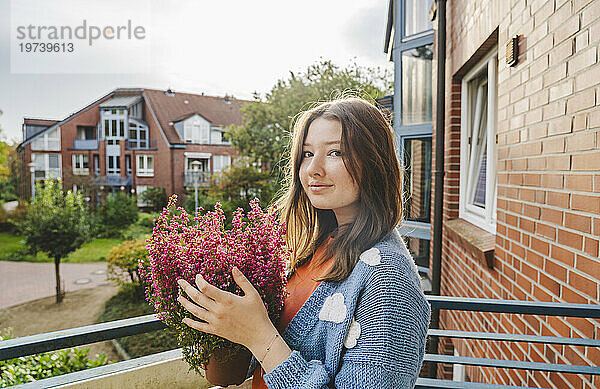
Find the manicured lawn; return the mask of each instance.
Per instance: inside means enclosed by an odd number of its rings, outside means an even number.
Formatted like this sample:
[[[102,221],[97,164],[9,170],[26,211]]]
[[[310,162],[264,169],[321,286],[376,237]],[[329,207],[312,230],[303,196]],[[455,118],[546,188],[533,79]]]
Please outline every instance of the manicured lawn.
[[[138,222],[133,224],[121,232],[122,238],[98,238],[88,242],[62,260],[63,263],[80,263],[87,262],[104,261],[112,248],[127,239],[145,239],[149,237],[151,232],[151,222],[154,216],[149,213],[139,213],[139,217]],[[26,247],[24,236],[2,232],[0,235],[0,260],[36,262],[50,262],[53,260],[43,253],[39,253],[35,256],[25,253]]]
[[[26,248],[24,236],[14,235],[7,233],[0,233],[0,260],[22,261],[33,262],[50,262],[53,260],[44,253],[39,253],[35,256],[22,252]],[[113,247],[121,243],[122,239],[95,239],[84,244],[80,248],[61,260],[62,263],[75,263],[103,261]]]

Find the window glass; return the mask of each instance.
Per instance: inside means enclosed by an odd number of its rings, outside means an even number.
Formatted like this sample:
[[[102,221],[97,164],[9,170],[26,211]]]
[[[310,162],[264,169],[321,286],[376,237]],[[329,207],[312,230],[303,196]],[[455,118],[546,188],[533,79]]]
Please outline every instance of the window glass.
[[[469,137],[469,155],[471,156],[469,163],[468,177],[472,178],[469,183],[468,202],[481,208],[485,208],[487,152],[487,108],[488,96],[487,67],[481,74],[469,82],[469,90],[471,107],[469,110],[471,123]]]
[[[432,121],[432,57],[433,59],[432,45],[427,45],[408,50],[402,52],[402,125],[410,125],[428,123]]]
[[[404,175],[403,173],[405,203],[404,208],[404,219],[428,223],[430,216],[431,190],[431,167],[432,163],[431,154],[431,148],[432,146],[431,137],[404,139]]]
[[[120,130],[120,137],[124,137],[124,120],[120,120],[119,122]]]
[[[54,154],[50,154],[49,157],[49,168],[54,169],[59,168],[59,155]]]
[[[112,120],[112,127],[111,125],[112,132],[112,136],[115,137],[117,136],[117,120]]]
[[[109,124],[109,120],[105,120],[104,122],[105,130],[105,135],[106,137],[110,136],[110,131],[109,133],[110,128]]]
[[[408,249],[411,254],[416,265],[424,267],[429,267],[429,257],[430,241],[413,237],[405,237],[405,242]]]
[[[405,0],[405,36],[408,36],[432,29],[433,27],[432,23],[429,19],[429,13],[433,0]]]

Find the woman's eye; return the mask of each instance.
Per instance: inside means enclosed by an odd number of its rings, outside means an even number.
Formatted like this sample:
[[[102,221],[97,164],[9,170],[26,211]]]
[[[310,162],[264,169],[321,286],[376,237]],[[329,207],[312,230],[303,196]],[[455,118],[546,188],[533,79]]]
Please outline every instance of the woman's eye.
[[[308,151],[304,151],[303,153],[302,151],[302,158],[309,157],[312,153]]]
[[[338,150],[335,150],[330,153],[331,154],[335,156],[341,157],[343,154],[342,152]]]

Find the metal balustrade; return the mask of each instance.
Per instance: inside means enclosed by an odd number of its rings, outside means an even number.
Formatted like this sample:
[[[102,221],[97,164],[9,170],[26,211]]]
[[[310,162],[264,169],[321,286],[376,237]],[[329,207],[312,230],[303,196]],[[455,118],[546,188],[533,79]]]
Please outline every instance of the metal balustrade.
[[[7,340],[0,342],[0,360],[4,360],[138,334],[162,329],[166,326],[152,314],[138,317]],[[433,309],[535,315],[555,316],[600,319],[600,305],[469,298],[441,296],[425,296]],[[573,374],[600,375],[600,367],[595,366],[563,364],[467,357],[447,355],[425,354],[424,362],[428,362],[548,372]],[[560,337],[450,330],[430,329],[427,336],[488,341],[521,342],[590,347],[600,347],[600,340],[594,339]],[[144,357],[37,381],[33,384],[25,384],[17,387],[55,387],[79,381],[84,377],[99,377],[104,375],[113,374],[162,360],[172,360],[181,357],[181,350],[177,349]],[[512,386],[448,381],[439,379],[419,378],[415,388],[519,388]]]

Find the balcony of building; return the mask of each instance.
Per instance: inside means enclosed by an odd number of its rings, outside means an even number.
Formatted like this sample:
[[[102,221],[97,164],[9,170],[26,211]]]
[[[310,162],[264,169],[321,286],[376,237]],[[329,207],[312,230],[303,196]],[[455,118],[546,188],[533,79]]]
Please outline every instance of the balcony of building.
[[[182,359],[181,348],[160,353],[77,372],[49,378],[21,385],[15,388],[47,388],[54,387],[85,388],[130,387],[163,388],[168,387],[207,387],[205,381],[195,373],[189,372],[186,364]],[[0,360],[4,360],[138,334],[162,329],[166,326],[152,314],[138,317],[8,340],[0,342]],[[426,296],[432,309],[492,314],[497,315],[515,314],[573,318],[600,319],[600,306],[596,305],[525,301],[480,299],[442,296]],[[508,360],[490,355],[485,358],[425,353],[423,373],[437,371],[436,364],[481,367],[551,375],[561,374],[585,376],[589,379],[600,374],[600,367],[589,364],[567,364],[553,363],[541,360]],[[476,331],[442,330],[433,328],[428,331],[429,343],[433,339],[448,338],[479,342],[498,342],[504,345],[517,342],[526,346],[538,344],[557,347],[559,351],[571,346],[583,349],[600,349],[600,340],[575,337],[540,336],[517,333],[494,333],[485,327]],[[513,386],[448,380],[422,377],[417,380],[415,388],[529,388],[525,380],[523,385]],[[241,387],[249,389],[251,382],[249,378]]]
[[[62,179],[61,168],[48,168],[44,170],[35,170],[34,173],[35,180],[58,179]]]
[[[129,150],[157,150],[157,140],[155,139],[127,139],[126,144],[126,149]]]
[[[131,186],[132,181],[131,176],[122,177],[119,175],[107,175],[103,176],[95,176],[95,182],[97,185],[111,187],[116,187],[114,186],[122,187],[120,186],[126,187]]]
[[[75,139],[73,145],[73,150],[97,150],[98,148],[98,140],[96,139]]]
[[[197,185],[199,187],[206,187],[210,186],[211,179],[213,175],[211,172],[200,171],[196,172],[192,170],[185,170],[183,173],[183,177],[184,187],[192,189]]]

